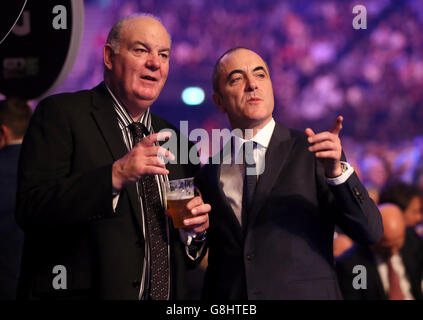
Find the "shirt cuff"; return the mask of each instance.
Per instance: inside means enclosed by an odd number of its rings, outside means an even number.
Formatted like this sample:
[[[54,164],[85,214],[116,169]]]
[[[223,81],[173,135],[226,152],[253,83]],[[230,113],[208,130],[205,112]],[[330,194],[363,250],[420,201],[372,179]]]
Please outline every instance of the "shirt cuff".
[[[343,171],[341,175],[337,177],[333,178],[330,178],[326,177],[326,182],[331,185],[338,185],[342,184],[346,181],[347,181],[350,176],[354,173],[354,169],[351,165],[346,162],[341,161],[341,165],[343,166]]]
[[[116,210],[117,204],[120,196],[120,192],[113,192],[112,195],[113,198],[112,199],[113,212],[117,211]]]
[[[194,237],[195,233],[193,232],[189,232],[182,229],[178,229],[179,231],[181,241],[187,246],[189,246],[191,244],[192,240]]]

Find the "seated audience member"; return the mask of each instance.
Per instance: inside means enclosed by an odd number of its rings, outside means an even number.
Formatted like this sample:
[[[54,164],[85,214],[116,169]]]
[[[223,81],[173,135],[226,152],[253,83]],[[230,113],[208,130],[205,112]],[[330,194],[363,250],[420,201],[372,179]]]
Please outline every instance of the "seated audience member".
[[[14,218],[14,212],[16,192],[17,170],[18,159],[22,140],[28,124],[31,114],[31,110],[24,100],[13,98],[6,100],[0,101],[0,300],[8,300],[15,299],[23,240],[23,234],[17,225]]]
[[[366,156],[359,162],[359,166],[361,170],[361,174],[360,177],[369,193],[369,196],[376,202],[374,203],[379,203],[380,190],[385,184],[388,178],[389,172],[389,164],[380,157],[376,155],[371,154]]]
[[[383,221],[384,233],[381,241],[372,246],[355,245],[336,260],[339,283],[345,300],[419,300],[423,299],[422,290],[423,260],[423,251],[422,244],[415,233],[406,228],[402,212],[398,206],[387,203],[379,206]],[[353,273],[354,266],[365,266],[366,277],[363,277],[362,271]],[[356,277],[362,277],[358,282]],[[358,287],[352,283],[359,284]]]
[[[403,213],[406,226],[414,228],[423,221],[423,203],[422,192],[417,186],[410,184],[402,182],[397,181],[387,184],[382,190],[380,196],[380,204],[385,203],[391,203],[395,204],[400,207]]]

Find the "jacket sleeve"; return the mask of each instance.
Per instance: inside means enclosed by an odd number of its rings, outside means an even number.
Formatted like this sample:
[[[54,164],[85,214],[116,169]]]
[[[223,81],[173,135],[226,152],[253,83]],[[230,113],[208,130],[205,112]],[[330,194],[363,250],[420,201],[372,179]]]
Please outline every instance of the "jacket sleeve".
[[[65,109],[60,106],[55,98],[48,98],[39,104],[34,113],[23,142],[19,162],[16,213],[16,219],[21,228],[26,229],[39,225],[46,226],[56,226],[88,223],[93,220],[101,219],[106,215],[112,215],[112,164],[97,168],[84,172],[75,172],[73,167],[74,151],[74,133]]]
[[[377,207],[360,181],[355,172],[343,183],[339,185],[328,185],[325,179],[323,166],[316,160],[319,189],[323,191],[323,198],[327,200],[328,209],[332,212],[336,224],[350,237],[355,241],[362,244],[370,244],[378,242],[381,238],[383,233],[383,226],[381,216]],[[346,162],[344,154],[342,160]]]

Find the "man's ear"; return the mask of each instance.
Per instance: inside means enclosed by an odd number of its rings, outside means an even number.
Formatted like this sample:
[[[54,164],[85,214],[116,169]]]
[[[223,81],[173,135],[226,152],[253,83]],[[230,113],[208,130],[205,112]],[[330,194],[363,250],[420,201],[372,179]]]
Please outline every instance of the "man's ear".
[[[226,111],[222,103],[222,97],[220,93],[214,92],[212,97],[213,99],[213,101],[216,106],[222,113],[226,113]]]
[[[8,127],[3,124],[1,124],[0,127],[0,148],[6,145],[7,145],[7,143],[10,139],[10,131]]]
[[[9,136],[10,134],[10,130],[6,125],[2,124],[0,126],[0,132],[4,135]]]
[[[113,65],[112,59],[113,60],[114,51],[111,45],[107,43],[104,47],[103,50],[103,59],[105,67],[109,70],[111,70]]]

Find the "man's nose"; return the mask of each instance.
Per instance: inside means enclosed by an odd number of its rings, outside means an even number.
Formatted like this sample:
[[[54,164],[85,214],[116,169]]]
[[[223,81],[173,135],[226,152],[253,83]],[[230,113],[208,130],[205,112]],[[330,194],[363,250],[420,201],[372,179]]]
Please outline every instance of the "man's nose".
[[[247,77],[246,90],[247,91],[253,91],[257,89],[258,87],[256,82],[254,78],[252,77]]]
[[[147,68],[154,71],[160,68],[160,63],[159,58],[156,54],[152,53],[150,53],[147,58],[146,65]]]

